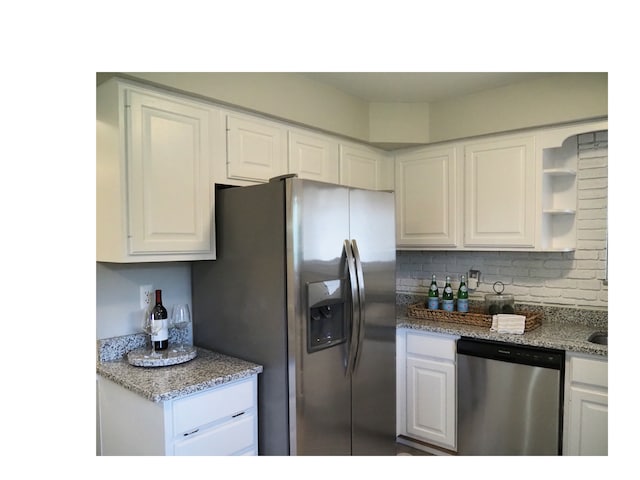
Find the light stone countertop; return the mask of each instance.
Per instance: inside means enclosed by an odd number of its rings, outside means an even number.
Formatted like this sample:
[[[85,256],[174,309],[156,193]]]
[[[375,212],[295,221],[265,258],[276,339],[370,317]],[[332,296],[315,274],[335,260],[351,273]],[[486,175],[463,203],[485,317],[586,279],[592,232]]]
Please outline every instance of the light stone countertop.
[[[507,334],[492,332],[487,328],[454,323],[438,322],[430,320],[413,318],[401,315],[397,317],[397,328],[405,328],[429,332],[498,341],[517,344],[564,350],[568,352],[573,352],[597,355],[608,356],[608,346],[595,344],[588,341],[589,335],[595,332],[604,330],[589,325],[566,323],[544,323],[537,328],[523,334]]]
[[[585,310],[560,309],[556,308],[544,311],[544,318],[540,326],[523,334],[506,334],[491,332],[490,328],[415,318],[407,316],[407,305],[415,301],[417,297],[409,296],[398,297],[396,314],[397,328],[404,328],[436,333],[475,338],[525,345],[563,350],[570,352],[596,355],[608,357],[608,346],[592,343],[587,340],[593,332],[608,332],[608,325],[606,312],[596,312]]]
[[[143,367],[130,365],[126,357],[127,351],[144,346],[145,334],[136,334],[97,341],[97,373],[121,386],[154,402],[162,402],[198,392],[261,373],[264,369],[261,365],[197,347],[197,356],[188,362],[170,366],[154,367]]]

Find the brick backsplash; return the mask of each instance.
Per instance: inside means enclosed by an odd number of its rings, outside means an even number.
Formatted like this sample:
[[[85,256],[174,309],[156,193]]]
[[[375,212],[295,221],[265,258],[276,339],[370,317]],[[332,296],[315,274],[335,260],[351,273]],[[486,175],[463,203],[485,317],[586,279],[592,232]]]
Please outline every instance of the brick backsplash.
[[[586,308],[608,308],[608,288],[603,281],[606,277],[608,152],[607,148],[608,132],[579,135],[577,237],[577,249],[572,252],[482,252],[430,251],[397,251],[396,285],[398,293],[417,294],[426,294],[432,273],[438,275],[439,285],[443,285],[445,275],[451,275],[456,289],[460,274],[473,269],[481,271],[480,285],[470,294],[470,298],[480,300],[488,293],[493,293],[492,284],[497,281],[505,283],[505,293],[514,294],[516,302],[534,304]]]

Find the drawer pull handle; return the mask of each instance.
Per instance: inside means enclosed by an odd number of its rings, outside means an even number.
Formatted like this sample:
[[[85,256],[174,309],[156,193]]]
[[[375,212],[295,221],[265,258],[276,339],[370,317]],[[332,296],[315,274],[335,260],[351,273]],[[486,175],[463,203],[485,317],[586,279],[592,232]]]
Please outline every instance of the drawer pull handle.
[[[188,436],[196,433],[200,430],[198,429],[197,429],[193,430],[194,431],[184,433],[183,436]]]
[[[245,413],[244,411],[237,414],[231,416],[233,417],[231,418],[235,418],[240,416],[244,414]]]

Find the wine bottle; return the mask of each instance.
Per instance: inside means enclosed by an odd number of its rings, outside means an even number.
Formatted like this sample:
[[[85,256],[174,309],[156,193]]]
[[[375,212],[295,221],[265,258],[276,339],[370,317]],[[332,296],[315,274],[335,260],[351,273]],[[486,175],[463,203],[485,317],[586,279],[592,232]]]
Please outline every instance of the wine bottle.
[[[443,309],[446,311],[452,312],[454,308],[454,299],[453,290],[451,286],[451,280],[450,276],[446,276],[446,280],[445,285],[443,292],[442,298],[443,304]]]
[[[460,283],[457,295],[457,310],[464,313],[468,312],[468,289],[466,283],[466,275],[460,275]]]
[[[428,294],[428,300],[427,305],[428,309],[432,309],[437,310],[439,305],[439,295],[437,283],[435,274],[432,274],[432,278]]]
[[[153,335],[151,339],[154,345],[156,351],[168,349],[168,317],[166,308],[162,304],[162,297],[161,290],[155,290],[155,298],[156,296],[155,305],[151,312],[152,317],[154,322],[161,322],[161,327],[157,334]]]

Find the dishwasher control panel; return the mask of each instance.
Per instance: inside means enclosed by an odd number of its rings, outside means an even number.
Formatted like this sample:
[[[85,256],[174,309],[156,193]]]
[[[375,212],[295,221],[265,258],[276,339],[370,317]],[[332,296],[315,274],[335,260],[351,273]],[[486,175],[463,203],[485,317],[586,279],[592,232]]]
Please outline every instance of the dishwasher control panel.
[[[559,350],[500,342],[478,339],[474,339],[463,337],[457,341],[457,353],[460,355],[467,355],[535,366],[557,369],[563,369],[565,356],[564,351]]]

